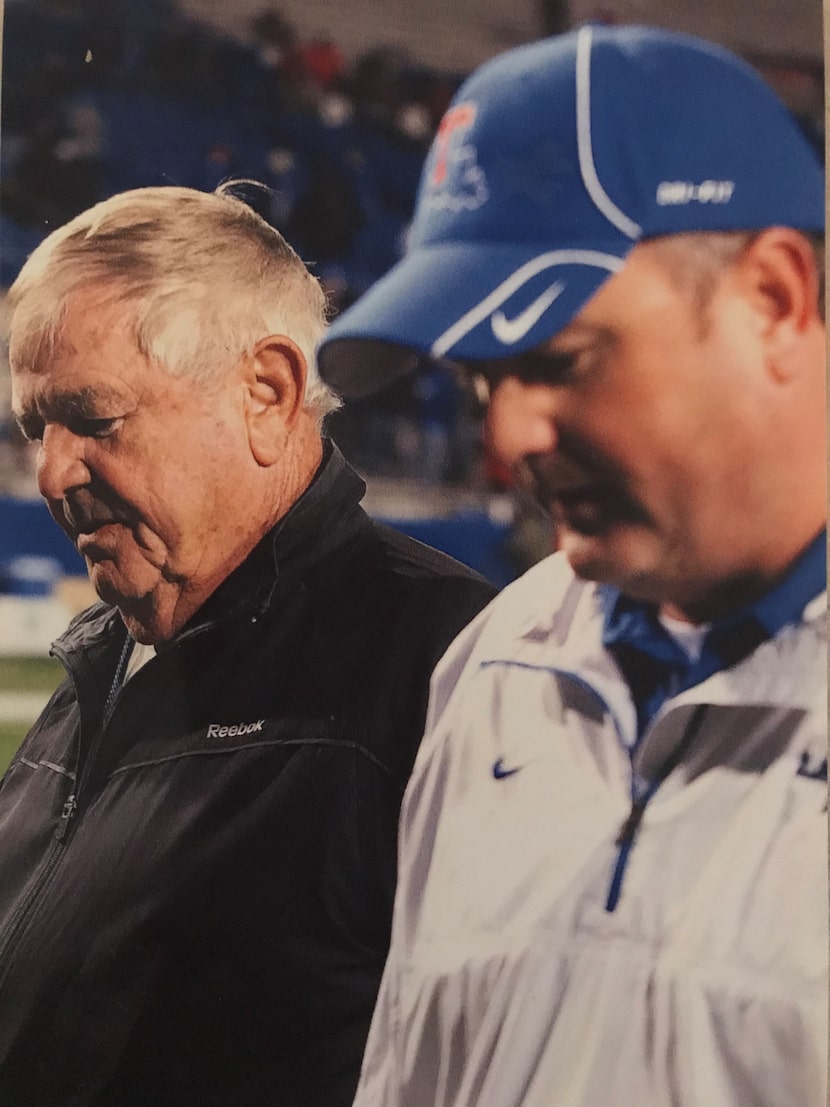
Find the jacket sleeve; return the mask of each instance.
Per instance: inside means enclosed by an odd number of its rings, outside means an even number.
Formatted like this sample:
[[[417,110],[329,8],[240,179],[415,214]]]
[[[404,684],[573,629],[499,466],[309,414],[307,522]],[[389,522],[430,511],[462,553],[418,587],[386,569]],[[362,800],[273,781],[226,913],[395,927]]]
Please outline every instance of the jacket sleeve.
[[[428,872],[435,832],[443,803],[445,744],[449,737],[445,722],[449,706],[468,666],[475,670],[474,651],[489,616],[485,608],[453,642],[438,665],[432,678],[425,734],[403,802],[399,829],[398,870],[391,943],[370,1030],[354,1107],[399,1107],[401,1087],[417,1090],[417,1059],[415,1055],[408,1059],[405,1043],[419,1041],[418,1021],[423,1015],[417,1002],[408,1003],[405,1011],[401,1003],[401,981],[410,946],[417,929],[423,880]],[[414,1062],[416,1071],[410,1071]]]
[[[396,1021],[398,1013],[397,998],[397,967],[393,955],[395,938],[386,964],[364,1056],[354,1107],[396,1107],[399,1103],[399,1089],[396,1043],[398,1037]]]

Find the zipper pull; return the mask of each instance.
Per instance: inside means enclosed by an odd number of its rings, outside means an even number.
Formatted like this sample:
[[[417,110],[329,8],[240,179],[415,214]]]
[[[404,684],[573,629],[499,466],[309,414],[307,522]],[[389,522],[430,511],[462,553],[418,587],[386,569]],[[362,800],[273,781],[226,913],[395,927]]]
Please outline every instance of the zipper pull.
[[[645,810],[649,796],[648,793],[633,801],[629,814],[621,827],[615,842],[616,846],[628,846],[632,844]]]
[[[627,817],[622,824],[615,841],[618,851],[604,910],[610,913],[615,910],[619,901],[625,871],[630,853],[649,801],[656,790],[658,782],[649,783],[635,778],[632,784],[633,795],[631,808]]]
[[[57,841],[62,841],[66,834],[70,821],[74,815],[77,807],[76,795],[73,793],[68,798],[63,807],[60,818],[60,822],[56,834]]]

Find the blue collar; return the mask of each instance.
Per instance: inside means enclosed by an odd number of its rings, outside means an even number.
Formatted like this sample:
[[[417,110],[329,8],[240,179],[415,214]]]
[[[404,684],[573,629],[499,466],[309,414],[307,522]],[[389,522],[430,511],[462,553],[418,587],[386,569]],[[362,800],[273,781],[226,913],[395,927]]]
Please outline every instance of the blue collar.
[[[826,531],[823,530],[797,559],[782,580],[769,592],[753,604],[712,624],[706,634],[700,659],[692,664],[683,650],[659,622],[656,606],[631,599],[609,584],[601,586],[599,592],[604,614],[602,643],[615,657],[627,678],[637,707],[640,733],[670,692],[683,690],[738,662],[764,641],[775,636],[783,627],[800,619],[807,604],[827,588]]]
[[[827,559],[826,530],[823,530],[798,559],[784,578],[773,590],[757,601],[752,610],[755,617],[767,632],[768,637],[774,637],[786,624],[798,621],[808,603],[827,588]]]
[[[763,629],[765,639],[773,637],[786,625],[798,621],[808,603],[826,589],[827,573],[826,530],[822,531],[799,557],[782,580],[769,592],[753,604],[712,624],[706,638],[719,637],[751,619]],[[685,656],[658,621],[656,606],[628,598],[612,585],[601,585],[600,593],[604,616],[603,645],[608,648],[621,642],[638,648],[660,660],[670,662]]]

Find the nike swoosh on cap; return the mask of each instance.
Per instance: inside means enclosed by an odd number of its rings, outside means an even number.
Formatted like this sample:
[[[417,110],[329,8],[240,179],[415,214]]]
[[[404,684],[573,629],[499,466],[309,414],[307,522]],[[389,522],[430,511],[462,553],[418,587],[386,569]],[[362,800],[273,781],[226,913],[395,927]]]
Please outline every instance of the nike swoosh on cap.
[[[491,327],[494,335],[503,345],[512,345],[521,340],[538,321],[542,315],[564,290],[565,286],[562,282],[557,281],[550,286],[525,309],[519,315],[509,320],[501,310],[494,312],[491,318]]]

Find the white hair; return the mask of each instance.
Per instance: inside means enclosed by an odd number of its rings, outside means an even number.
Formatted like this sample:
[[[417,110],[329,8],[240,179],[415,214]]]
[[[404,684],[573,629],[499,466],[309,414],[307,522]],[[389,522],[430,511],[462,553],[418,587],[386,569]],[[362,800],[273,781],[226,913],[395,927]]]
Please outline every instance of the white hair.
[[[130,307],[136,348],[175,376],[189,375],[205,383],[227,371],[262,338],[272,334],[285,335],[296,343],[308,363],[304,407],[319,420],[340,406],[340,399],[323,383],[317,370],[315,350],[326,328],[326,300],[322,288],[282,236],[246,204],[230,195],[166,186],[128,190],[99,203],[48,236],[32,253],[9,291],[9,332],[18,365],[40,366],[59,340],[68,298],[90,287],[103,290],[106,297]]]

